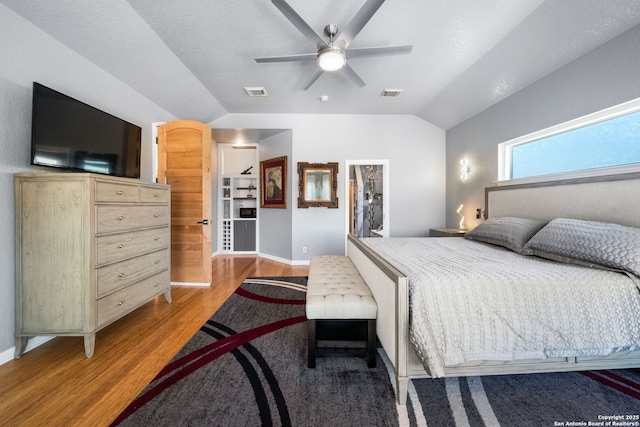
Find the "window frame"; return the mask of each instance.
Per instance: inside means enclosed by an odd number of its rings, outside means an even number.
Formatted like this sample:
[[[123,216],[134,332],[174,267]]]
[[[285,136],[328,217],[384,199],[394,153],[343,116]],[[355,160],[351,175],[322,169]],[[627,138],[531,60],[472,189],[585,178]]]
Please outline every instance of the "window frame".
[[[552,180],[600,176],[640,171],[640,163],[595,168],[512,179],[510,175],[511,169],[512,151],[513,147],[592,125],[626,115],[640,111],[640,97],[633,100],[599,111],[538,131],[503,142],[498,144],[498,178],[497,185],[552,181]]]

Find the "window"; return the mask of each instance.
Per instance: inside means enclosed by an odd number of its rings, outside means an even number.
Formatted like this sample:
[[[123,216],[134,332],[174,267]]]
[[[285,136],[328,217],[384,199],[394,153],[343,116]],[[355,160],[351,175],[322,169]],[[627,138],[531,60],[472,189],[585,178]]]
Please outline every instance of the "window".
[[[639,99],[528,135],[499,144],[499,177],[500,181],[520,179],[538,180],[559,178],[559,173],[562,177],[589,176],[633,170],[640,170],[640,99]]]

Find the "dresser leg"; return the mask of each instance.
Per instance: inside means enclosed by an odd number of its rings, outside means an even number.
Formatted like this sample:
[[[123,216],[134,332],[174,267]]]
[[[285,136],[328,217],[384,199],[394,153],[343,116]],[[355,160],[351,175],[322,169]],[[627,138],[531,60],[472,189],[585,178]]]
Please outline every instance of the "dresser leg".
[[[19,358],[24,352],[28,343],[28,341],[29,337],[19,336],[21,337],[16,337],[16,344],[15,349],[14,358]]]
[[[95,347],[95,334],[92,334],[84,336],[84,344],[86,357],[89,358],[93,356]]]
[[[172,301],[171,293],[170,289],[164,292],[164,294],[165,298],[168,303],[171,303]]]

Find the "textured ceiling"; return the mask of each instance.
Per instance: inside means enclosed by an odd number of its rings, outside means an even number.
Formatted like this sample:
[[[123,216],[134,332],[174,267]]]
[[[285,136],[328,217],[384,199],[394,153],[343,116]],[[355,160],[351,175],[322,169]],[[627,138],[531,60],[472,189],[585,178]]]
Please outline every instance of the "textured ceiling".
[[[387,0],[351,44],[352,48],[412,44],[414,49],[408,54],[349,59],[349,64],[367,84],[360,89],[340,73],[324,73],[308,91],[300,90],[300,86],[315,66],[315,62],[256,63],[253,58],[315,52],[316,47],[301,34],[269,0],[80,0],[50,1],[0,0],[6,5],[69,47],[126,83],[177,117],[209,122],[227,113],[338,113],[361,114],[414,114],[444,129],[452,127],[640,23],[640,0]],[[330,22],[345,27],[366,0],[287,0],[293,8],[318,34]],[[244,86],[265,86],[269,97],[247,97]],[[400,97],[384,98],[379,96],[384,88],[405,89]],[[328,102],[320,102],[321,95],[329,95]]]

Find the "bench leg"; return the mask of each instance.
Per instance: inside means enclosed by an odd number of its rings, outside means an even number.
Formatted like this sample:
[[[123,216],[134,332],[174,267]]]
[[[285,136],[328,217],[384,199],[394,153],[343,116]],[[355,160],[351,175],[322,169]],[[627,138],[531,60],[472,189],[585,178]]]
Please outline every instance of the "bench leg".
[[[368,319],[368,327],[367,350],[367,364],[370,369],[376,367],[376,319]]]
[[[315,368],[316,364],[316,319],[307,319],[308,339],[308,368]]]

